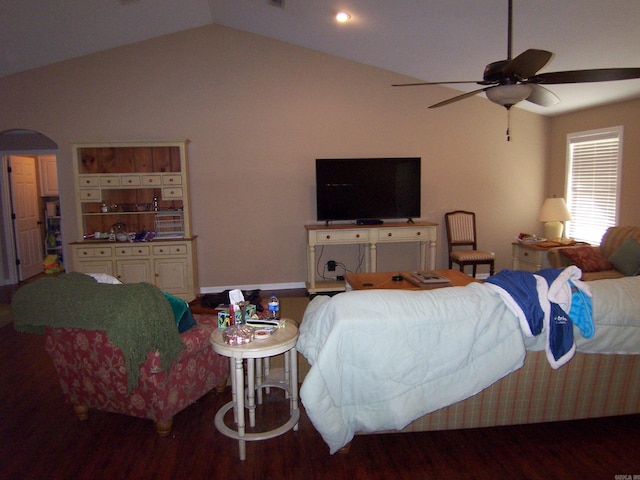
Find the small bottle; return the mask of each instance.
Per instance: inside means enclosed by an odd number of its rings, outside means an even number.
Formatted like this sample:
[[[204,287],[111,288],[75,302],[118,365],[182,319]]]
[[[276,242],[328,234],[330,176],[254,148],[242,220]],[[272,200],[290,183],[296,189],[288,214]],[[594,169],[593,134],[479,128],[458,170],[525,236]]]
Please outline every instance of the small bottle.
[[[280,314],[279,301],[275,294],[276,293],[272,293],[268,303],[268,319],[273,320],[280,320]]]

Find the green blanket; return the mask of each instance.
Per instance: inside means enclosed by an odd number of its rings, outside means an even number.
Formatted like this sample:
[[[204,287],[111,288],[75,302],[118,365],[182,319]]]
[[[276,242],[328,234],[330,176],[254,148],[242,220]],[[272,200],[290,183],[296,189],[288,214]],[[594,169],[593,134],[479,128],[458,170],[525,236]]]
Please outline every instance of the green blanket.
[[[113,344],[122,350],[125,358],[129,391],[138,384],[141,365],[145,362],[149,352],[159,351],[162,368],[168,368],[184,347],[174,320],[172,308],[160,289],[148,283],[126,284],[111,284],[99,283],[91,276],[72,272],[55,277],[46,277],[25,285],[18,290],[12,300],[12,311],[16,330],[33,333],[43,333],[45,325],[56,328],[76,328],[104,331]]]

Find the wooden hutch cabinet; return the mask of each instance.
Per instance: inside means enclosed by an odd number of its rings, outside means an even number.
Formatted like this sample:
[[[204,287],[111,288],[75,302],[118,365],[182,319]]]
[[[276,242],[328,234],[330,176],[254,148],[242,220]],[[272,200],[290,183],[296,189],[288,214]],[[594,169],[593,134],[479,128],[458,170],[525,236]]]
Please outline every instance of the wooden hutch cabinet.
[[[71,243],[74,270],[85,273],[105,273],[115,276],[125,283],[148,282],[167,292],[190,301],[198,294],[195,236],[192,235],[189,196],[186,141],[163,142],[122,142],[82,143],[72,145],[79,227],[81,238]],[[144,232],[155,232],[155,236],[147,241],[137,241],[144,237]]]

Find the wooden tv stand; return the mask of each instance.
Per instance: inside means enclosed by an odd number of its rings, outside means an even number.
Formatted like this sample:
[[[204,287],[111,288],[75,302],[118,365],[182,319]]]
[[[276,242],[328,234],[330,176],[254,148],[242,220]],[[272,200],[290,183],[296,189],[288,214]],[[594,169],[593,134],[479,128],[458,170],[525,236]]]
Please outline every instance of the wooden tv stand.
[[[420,250],[420,264],[417,270],[433,270],[435,266],[437,228],[438,224],[430,222],[399,223],[386,223],[378,225],[365,225],[345,224],[328,226],[324,225],[305,225],[307,236],[307,278],[306,287],[309,294],[345,290],[345,285],[343,281],[317,281],[316,260],[315,249],[317,245],[342,245],[363,244],[368,246],[365,257],[365,272],[376,272],[377,254],[377,244],[407,242],[418,242]]]

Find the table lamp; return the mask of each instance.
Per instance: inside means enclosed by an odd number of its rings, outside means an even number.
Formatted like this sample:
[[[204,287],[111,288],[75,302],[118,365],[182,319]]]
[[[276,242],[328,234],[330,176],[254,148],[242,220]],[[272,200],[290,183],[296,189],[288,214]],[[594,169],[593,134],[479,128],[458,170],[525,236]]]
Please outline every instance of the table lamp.
[[[538,221],[545,222],[544,229],[544,236],[548,239],[562,238],[564,226],[564,221],[571,220],[571,216],[565,201],[564,198],[553,197],[545,200],[539,215]]]

